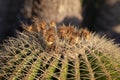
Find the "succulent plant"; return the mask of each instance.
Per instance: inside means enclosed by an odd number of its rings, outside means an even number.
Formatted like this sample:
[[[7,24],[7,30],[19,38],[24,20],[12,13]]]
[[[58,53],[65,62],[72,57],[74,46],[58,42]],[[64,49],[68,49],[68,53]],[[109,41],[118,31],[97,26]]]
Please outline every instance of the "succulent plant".
[[[18,32],[18,34],[17,38],[11,38],[4,43],[6,44],[3,44],[4,48],[4,55],[1,55],[0,74],[0,80],[120,80],[120,50],[118,46],[111,40],[107,39],[103,36],[103,38],[96,34],[92,33],[89,39],[89,40],[84,39],[80,39],[77,43],[71,44],[69,44],[69,41],[64,39],[59,39],[61,38],[56,39],[55,44],[54,44],[50,47],[46,44],[44,38],[39,33],[35,33],[23,32],[25,33]]]

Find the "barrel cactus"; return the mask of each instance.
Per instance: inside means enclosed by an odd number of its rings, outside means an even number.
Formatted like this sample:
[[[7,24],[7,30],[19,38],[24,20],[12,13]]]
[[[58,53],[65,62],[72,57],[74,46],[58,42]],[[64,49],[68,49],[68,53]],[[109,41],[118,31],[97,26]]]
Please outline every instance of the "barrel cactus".
[[[31,33],[26,31],[22,33],[18,32],[17,38],[11,38],[4,43],[3,45],[4,47],[1,55],[0,74],[0,80],[120,80],[120,50],[118,46],[111,40],[105,38],[93,33],[90,33],[90,36],[88,40],[83,36],[78,36],[81,37],[76,43],[72,43],[72,44],[65,38],[60,38],[58,33],[57,36],[59,36],[54,38],[56,38],[54,44],[50,45],[47,45],[45,38],[44,38],[42,33],[38,32]],[[78,33],[82,34],[80,29],[79,31],[78,29]],[[36,26],[35,24],[33,27]],[[71,28],[71,27],[72,26],[68,27]]]

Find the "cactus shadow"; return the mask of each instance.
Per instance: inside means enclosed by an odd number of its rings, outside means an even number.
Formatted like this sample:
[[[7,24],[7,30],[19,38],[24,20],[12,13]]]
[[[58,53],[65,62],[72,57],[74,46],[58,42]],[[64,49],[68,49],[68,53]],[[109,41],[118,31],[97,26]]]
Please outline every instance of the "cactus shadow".
[[[101,13],[99,13],[97,19],[99,20],[96,20],[95,24],[95,28],[96,32],[102,32],[108,35],[105,35],[112,39],[114,39],[115,43],[120,44],[120,1],[117,1],[116,3],[109,5],[111,4],[107,5],[104,5],[102,9],[101,8]]]
[[[67,26],[71,25],[72,26],[76,26],[74,27],[80,28],[81,26],[81,19],[78,18],[74,16],[70,17],[65,17],[62,21],[58,23],[58,25],[62,25],[63,24]]]

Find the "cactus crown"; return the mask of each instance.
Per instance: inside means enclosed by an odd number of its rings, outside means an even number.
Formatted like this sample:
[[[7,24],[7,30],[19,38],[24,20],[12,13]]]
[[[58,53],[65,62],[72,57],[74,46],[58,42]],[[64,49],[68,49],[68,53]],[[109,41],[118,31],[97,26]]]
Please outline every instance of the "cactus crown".
[[[64,25],[56,27],[56,24],[52,23],[53,24],[48,25],[44,22],[35,21],[35,23],[29,27],[25,26],[26,27],[24,33],[18,32],[18,37],[16,38],[11,38],[5,42],[4,47],[4,48],[6,52],[4,55],[1,55],[2,58],[0,68],[0,79],[5,80],[3,79],[14,80],[20,80],[18,79],[27,80],[32,80],[36,79],[43,80],[119,80],[120,78],[120,63],[119,65],[120,59],[120,53],[119,55],[120,50],[118,46],[113,43],[113,41],[109,40],[104,37],[100,37],[100,36],[93,33],[90,33],[88,30],[84,29],[76,29],[75,27],[69,26],[67,27]]]

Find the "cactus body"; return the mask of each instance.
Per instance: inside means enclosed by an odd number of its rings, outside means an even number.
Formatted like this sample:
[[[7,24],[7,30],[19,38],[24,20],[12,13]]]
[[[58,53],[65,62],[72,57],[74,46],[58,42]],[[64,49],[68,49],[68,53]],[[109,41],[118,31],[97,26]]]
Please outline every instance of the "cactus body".
[[[39,32],[37,33],[32,33],[28,32],[20,33],[18,31],[18,37],[16,38],[10,38],[4,45],[6,52],[5,56],[0,56],[3,58],[2,63],[0,66],[0,80],[50,80],[120,80],[120,61],[119,57],[120,57],[119,51],[120,51],[118,46],[113,43],[113,41],[109,40],[104,37],[101,37],[92,33],[91,34],[90,38],[88,40],[82,35],[87,35],[85,33],[81,33],[81,30],[76,31],[82,34],[79,39],[76,43],[70,44],[68,38],[61,38],[58,36],[53,45],[50,46],[46,45],[45,38],[43,38],[43,34]],[[73,33],[75,29],[74,28]]]

